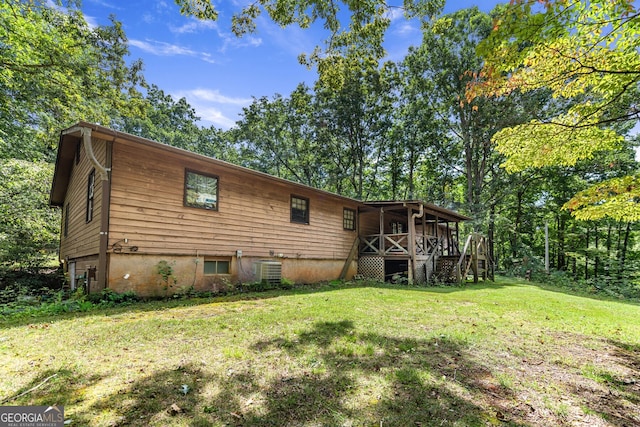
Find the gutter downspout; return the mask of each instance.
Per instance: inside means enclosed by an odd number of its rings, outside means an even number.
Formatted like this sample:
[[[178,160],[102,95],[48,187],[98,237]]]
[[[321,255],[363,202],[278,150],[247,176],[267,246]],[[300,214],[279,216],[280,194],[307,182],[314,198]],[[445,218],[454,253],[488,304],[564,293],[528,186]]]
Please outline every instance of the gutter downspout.
[[[95,156],[92,146],[91,141],[91,129],[83,126],[80,130],[83,140],[83,144],[88,157],[90,161],[94,166],[98,172],[100,176],[101,181],[108,181],[108,173],[110,170],[101,165]]]
[[[98,263],[97,274],[97,291],[104,290],[107,286],[107,261],[108,239],[108,222],[110,199],[110,186],[109,173],[111,169],[100,164],[96,157],[92,146],[91,129],[87,127],[81,127],[80,130],[86,154],[91,164],[95,167],[102,185],[101,190],[102,203],[101,204]],[[109,143],[105,147],[106,163],[110,165],[111,150]],[[89,294],[92,289],[88,289]]]
[[[413,284],[415,280],[417,271],[416,270],[416,233],[415,220],[423,216],[424,214],[424,207],[422,203],[420,203],[420,209],[418,213],[412,213],[410,217],[410,221],[408,225],[409,230],[409,246],[410,260],[411,266],[409,270],[410,276],[408,279],[410,284]],[[412,211],[411,207],[409,207],[409,211]],[[407,206],[406,202],[404,205]]]

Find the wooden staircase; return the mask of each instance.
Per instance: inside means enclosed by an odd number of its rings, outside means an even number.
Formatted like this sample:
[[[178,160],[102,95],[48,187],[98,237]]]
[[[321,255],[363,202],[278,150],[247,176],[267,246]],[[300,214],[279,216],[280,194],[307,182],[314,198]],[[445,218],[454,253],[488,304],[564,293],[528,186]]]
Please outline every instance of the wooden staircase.
[[[494,280],[494,274],[493,263],[490,257],[488,247],[488,238],[477,233],[472,233],[467,238],[464,247],[459,256],[439,256],[436,262],[436,267],[434,276],[436,281],[447,282],[456,282],[461,283],[467,281],[472,273],[474,282],[478,282],[479,277],[483,280]]]

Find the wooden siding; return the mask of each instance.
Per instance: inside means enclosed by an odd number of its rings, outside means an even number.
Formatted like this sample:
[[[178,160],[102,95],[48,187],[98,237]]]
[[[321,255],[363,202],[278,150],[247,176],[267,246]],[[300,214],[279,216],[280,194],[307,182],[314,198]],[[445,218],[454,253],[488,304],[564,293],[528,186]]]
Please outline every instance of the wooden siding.
[[[343,208],[357,209],[357,202],[304,187],[259,175],[219,162],[197,158],[155,147],[119,139],[113,146],[112,178],[109,235],[109,248],[126,238],[127,244],[120,243],[125,253],[134,245],[140,254],[231,256],[241,249],[244,256],[268,257],[273,255],[285,258],[316,259],[346,259],[357,233],[343,230]],[[185,168],[219,177],[218,212],[183,206]],[[290,198],[292,194],[308,198],[310,205],[310,221],[309,225],[290,223]]]
[[[60,259],[71,259],[98,254],[99,250],[102,200],[102,186],[98,172],[95,176],[93,218],[88,224],[86,221],[87,195],[88,178],[93,166],[88,157],[80,140],[80,161],[78,165],[73,161],[71,175],[65,197],[63,208],[63,231],[61,235],[60,254]],[[98,161],[104,165],[106,161],[106,141],[93,139],[93,146],[94,153]],[[64,224],[67,204],[69,204],[68,235],[64,237]]]

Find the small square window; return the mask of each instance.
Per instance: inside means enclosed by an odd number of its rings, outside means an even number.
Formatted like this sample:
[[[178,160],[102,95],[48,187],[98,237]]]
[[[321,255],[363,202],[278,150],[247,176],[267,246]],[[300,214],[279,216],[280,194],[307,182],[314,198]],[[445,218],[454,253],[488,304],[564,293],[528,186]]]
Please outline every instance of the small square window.
[[[218,177],[194,172],[187,170],[185,174],[184,206],[193,207],[211,210],[218,210]]]
[[[343,213],[343,226],[344,230],[348,230],[352,231],[356,229],[356,219],[355,221],[356,215],[355,210],[346,208],[344,208]]]
[[[309,224],[309,201],[308,199],[296,196],[291,196],[291,222],[293,222],[305,224]]]
[[[204,274],[206,275],[225,274],[229,274],[230,270],[228,265],[230,264],[228,260],[206,260],[204,263]]]

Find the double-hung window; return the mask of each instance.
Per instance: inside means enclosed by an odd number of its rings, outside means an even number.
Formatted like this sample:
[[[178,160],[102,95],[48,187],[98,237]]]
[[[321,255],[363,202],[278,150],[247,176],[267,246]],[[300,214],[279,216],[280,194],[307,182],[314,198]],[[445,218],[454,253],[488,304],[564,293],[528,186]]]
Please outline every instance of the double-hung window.
[[[344,230],[354,231],[356,228],[356,214],[355,210],[347,208],[343,208],[343,226]]]
[[[185,206],[205,209],[210,210],[218,210],[218,178],[217,176],[186,170],[185,175],[184,202]]]
[[[304,224],[309,224],[309,199],[297,196],[291,195],[291,222],[299,223]]]
[[[94,200],[95,180],[95,168],[90,173],[88,179],[87,191],[86,214],[86,222],[88,223],[92,221],[93,217]]]

